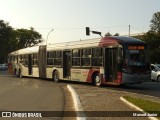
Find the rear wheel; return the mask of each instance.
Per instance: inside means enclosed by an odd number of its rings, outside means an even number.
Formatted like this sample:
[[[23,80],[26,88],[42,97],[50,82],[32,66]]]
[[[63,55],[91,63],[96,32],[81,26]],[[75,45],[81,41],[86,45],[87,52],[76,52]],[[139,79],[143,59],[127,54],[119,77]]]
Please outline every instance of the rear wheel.
[[[93,79],[95,86],[101,86],[101,81],[100,77],[98,73],[96,73],[95,75],[94,73]]]
[[[52,75],[54,81],[57,82],[59,81],[59,78],[58,71],[54,71],[53,73],[53,77]]]

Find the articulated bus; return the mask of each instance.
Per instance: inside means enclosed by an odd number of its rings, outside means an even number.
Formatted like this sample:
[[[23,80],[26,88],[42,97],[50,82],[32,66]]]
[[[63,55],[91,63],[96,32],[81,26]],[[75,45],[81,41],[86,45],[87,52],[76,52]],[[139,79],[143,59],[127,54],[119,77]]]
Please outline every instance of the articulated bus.
[[[26,76],[42,78],[43,79],[47,78],[52,79],[55,81],[63,80],[84,82],[96,84],[94,85],[99,86],[102,84],[120,85],[134,83],[140,83],[150,81],[151,76],[149,60],[149,55],[148,48],[145,42],[135,38],[129,37],[112,36],[110,37],[106,37],[95,39],[83,40],[64,43],[59,43],[48,45],[43,45],[21,49],[13,52],[9,53],[8,59],[9,67],[13,73],[14,74],[20,77]]]

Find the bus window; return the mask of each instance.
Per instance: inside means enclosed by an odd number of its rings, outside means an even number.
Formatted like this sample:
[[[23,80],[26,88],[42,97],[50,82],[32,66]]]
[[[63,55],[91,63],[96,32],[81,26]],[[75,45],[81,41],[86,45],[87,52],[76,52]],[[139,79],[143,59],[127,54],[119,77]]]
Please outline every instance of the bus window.
[[[102,48],[92,48],[92,66],[102,66]]]
[[[54,61],[53,64],[59,66],[63,65],[62,64],[62,51],[57,51],[53,54],[55,54],[54,59],[53,57]]]
[[[34,53],[33,56],[33,65],[36,66],[38,65],[37,57],[37,53]]]
[[[61,51],[57,51],[56,54],[56,58],[61,58],[62,54]]]
[[[49,51],[48,53],[47,51],[47,65],[53,65],[54,64],[53,60],[54,62],[55,54],[57,52],[53,51]]]
[[[82,49],[82,60],[81,58],[82,62],[82,66],[90,66],[91,60],[91,48],[84,48],[86,49]]]
[[[50,52],[47,52],[47,59],[50,57],[50,55],[49,57]]]
[[[148,61],[145,56],[147,56],[144,54],[146,54],[145,50],[126,50],[125,60],[125,64],[127,64],[129,66],[145,66],[146,65]]]
[[[18,63],[18,55],[14,56],[16,57],[16,63]]]
[[[72,66],[80,66],[80,50],[79,49],[76,49],[72,50]]]
[[[22,59],[22,55],[20,55],[20,63]]]
[[[53,65],[53,59],[47,59],[47,65]]]
[[[56,51],[52,51],[50,54],[50,58],[56,58]]]

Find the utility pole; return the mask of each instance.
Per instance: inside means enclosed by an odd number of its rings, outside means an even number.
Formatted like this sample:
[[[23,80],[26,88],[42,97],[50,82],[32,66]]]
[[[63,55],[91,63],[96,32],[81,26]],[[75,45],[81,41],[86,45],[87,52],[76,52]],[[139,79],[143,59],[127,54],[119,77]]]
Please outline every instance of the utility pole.
[[[130,36],[130,24],[129,26],[129,38]]]

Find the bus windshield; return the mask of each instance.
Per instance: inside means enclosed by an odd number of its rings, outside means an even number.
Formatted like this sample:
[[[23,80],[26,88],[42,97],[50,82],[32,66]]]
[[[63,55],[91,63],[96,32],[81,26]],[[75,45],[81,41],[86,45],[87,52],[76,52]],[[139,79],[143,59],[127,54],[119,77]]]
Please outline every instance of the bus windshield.
[[[148,53],[147,50],[126,50],[125,53],[125,64],[128,66],[144,66],[148,65],[149,61]]]

